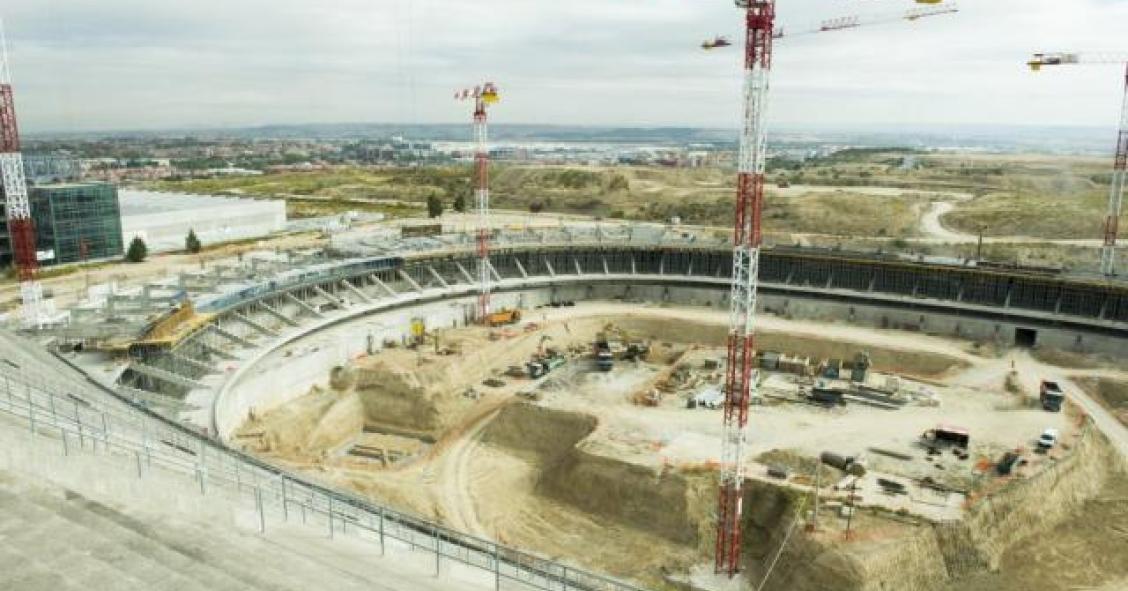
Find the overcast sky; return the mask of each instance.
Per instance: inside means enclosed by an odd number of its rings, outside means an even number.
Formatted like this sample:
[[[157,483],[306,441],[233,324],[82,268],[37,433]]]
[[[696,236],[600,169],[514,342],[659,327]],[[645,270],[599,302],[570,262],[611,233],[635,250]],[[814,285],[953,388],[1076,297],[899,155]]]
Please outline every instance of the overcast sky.
[[[502,86],[503,101],[490,116],[496,122],[607,125],[735,127],[739,103],[739,51],[705,53],[697,46],[715,33],[742,39],[740,15],[730,0],[199,0],[4,0],[3,7],[20,121],[25,132],[183,127],[214,127],[317,122],[453,122],[468,118],[468,108],[451,100],[456,88],[489,79]],[[879,124],[1011,124],[1115,127],[1124,81],[1116,65],[1069,67],[1032,74],[1022,64],[1033,50],[1128,50],[1128,0],[963,0],[958,14],[782,40],[777,43],[770,120],[775,126],[865,126]],[[779,24],[790,30],[808,28],[824,18],[850,14],[893,14],[912,6],[910,0],[778,0]]]

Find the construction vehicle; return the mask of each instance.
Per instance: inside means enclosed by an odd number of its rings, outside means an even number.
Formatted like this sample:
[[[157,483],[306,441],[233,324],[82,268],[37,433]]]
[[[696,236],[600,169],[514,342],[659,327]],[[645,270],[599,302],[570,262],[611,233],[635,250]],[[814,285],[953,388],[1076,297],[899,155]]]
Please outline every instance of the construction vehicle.
[[[549,372],[560,367],[566,363],[566,359],[563,355],[553,352],[542,361],[542,364],[546,367]]]
[[[1010,475],[1014,468],[1025,464],[1025,461],[1020,454],[1012,451],[1007,451],[996,465],[996,471],[998,475],[1003,476]]]
[[[491,327],[495,327],[514,324],[521,320],[521,312],[517,310],[504,309],[487,315],[487,325]]]
[[[632,360],[646,357],[650,351],[649,343],[633,337],[631,333],[613,323],[607,323],[597,337],[597,342],[605,342],[608,350],[613,358]]]
[[[601,332],[597,337],[593,349],[593,354],[596,361],[597,368],[601,371],[610,371],[613,367],[613,357],[610,345],[605,334]]]
[[[970,435],[968,430],[960,427],[940,425],[933,429],[929,429],[922,434],[921,439],[925,446],[931,448],[935,448],[944,445],[952,446],[967,449],[970,443]]]
[[[536,379],[543,376],[548,372],[548,368],[543,363],[534,360],[526,363],[526,367],[529,379]]]
[[[1039,394],[1039,399],[1042,406],[1043,410],[1051,412],[1060,412],[1065,397],[1064,393],[1057,382],[1046,380],[1042,380],[1040,385]]]
[[[624,357],[629,360],[645,359],[650,354],[650,346],[648,343],[641,341],[630,341],[627,345]]]
[[[555,349],[548,349],[547,354],[543,349],[543,338],[542,341],[542,349],[533,359],[526,363],[526,367],[529,378],[534,379],[541,377],[554,370],[565,365],[567,360],[565,356]]]

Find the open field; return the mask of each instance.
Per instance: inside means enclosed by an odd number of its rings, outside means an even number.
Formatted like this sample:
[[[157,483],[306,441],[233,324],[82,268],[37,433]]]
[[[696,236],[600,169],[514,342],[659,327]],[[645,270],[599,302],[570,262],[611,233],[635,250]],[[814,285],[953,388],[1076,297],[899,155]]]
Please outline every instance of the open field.
[[[937,241],[972,241],[981,231],[986,237],[1058,240],[1092,240],[1100,237],[1109,175],[1108,164],[1101,159],[1028,155],[989,155],[969,153],[923,153],[890,149],[886,150],[849,150],[803,162],[772,160],[767,177],[765,228],[768,232],[854,237],[922,238]],[[663,221],[676,217],[685,223],[728,227],[735,181],[732,171],[718,168],[582,167],[495,164],[491,173],[492,204],[499,209],[526,210],[530,208],[600,217]],[[393,217],[416,214],[429,196],[439,197],[449,208],[456,197],[471,198],[470,166],[438,166],[421,168],[339,168],[328,171],[152,183],[154,189],[286,198],[293,215],[311,215],[354,209],[381,211]]]

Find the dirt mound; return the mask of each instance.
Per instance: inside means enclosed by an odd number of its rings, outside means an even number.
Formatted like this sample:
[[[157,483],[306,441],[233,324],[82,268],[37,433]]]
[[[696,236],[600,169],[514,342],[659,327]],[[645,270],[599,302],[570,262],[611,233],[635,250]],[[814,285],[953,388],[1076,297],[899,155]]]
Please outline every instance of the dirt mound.
[[[356,372],[356,390],[363,407],[363,416],[368,423],[384,427],[438,435],[449,423],[458,401],[444,386],[449,378],[439,368],[426,366],[413,371],[379,358]]]
[[[359,397],[354,393],[341,393],[314,388],[310,393],[261,417],[252,418],[236,431],[235,438],[256,451],[265,453],[286,454],[298,458],[311,455],[320,455],[341,445],[361,432],[364,426],[362,408]]]

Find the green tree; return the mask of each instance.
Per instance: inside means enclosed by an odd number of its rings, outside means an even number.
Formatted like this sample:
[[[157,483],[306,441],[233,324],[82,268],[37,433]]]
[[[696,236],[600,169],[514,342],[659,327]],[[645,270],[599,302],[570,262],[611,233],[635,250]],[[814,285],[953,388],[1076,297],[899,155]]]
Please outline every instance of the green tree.
[[[144,261],[148,253],[146,244],[138,235],[131,241],[125,256],[126,262],[136,263]]]
[[[443,204],[437,195],[432,194],[428,197],[427,204],[428,216],[431,218],[435,218],[441,216],[443,211]]]
[[[200,252],[202,248],[202,244],[194,232],[194,229],[190,229],[186,237],[185,244],[186,250],[190,253],[195,254]]]
[[[460,213],[464,213],[466,210],[466,200],[465,195],[459,194],[453,199],[452,206],[453,210]]]

